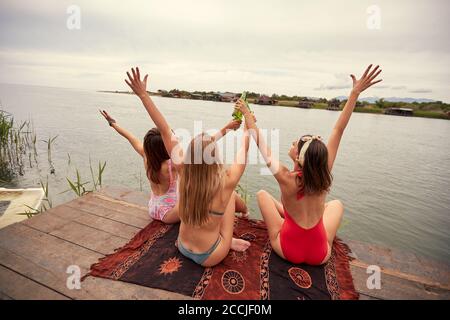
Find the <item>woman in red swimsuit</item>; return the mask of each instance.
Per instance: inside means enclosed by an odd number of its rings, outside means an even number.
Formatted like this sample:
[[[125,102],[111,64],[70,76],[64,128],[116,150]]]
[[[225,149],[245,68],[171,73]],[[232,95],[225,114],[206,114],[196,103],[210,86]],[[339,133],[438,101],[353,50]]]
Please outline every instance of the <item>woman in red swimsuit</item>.
[[[327,262],[331,254],[332,244],[342,219],[344,209],[342,204],[338,199],[326,203],[326,196],[331,187],[332,177],[331,173],[341,138],[355,107],[359,94],[369,87],[382,80],[375,80],[381,71],[378,66],[373,69],[371,64],[358,81],[352,74],[353,88],[345,106],[338,119],[326,146],[319,136],[306,135],[293,142],[289,155],[294,163],[294,170],[290,171],[286,166],[275,160],[260,133],[246,104],[241,101],[237,105],[243,113],[250,130],[267,164],[279,184],[281,195],[281,204],[267,192],[262,190],[257,193],[258,204],[268,229],[270,241],[274,251],[283,258],[293,263],[306,263],[312,265],[319,265]]]

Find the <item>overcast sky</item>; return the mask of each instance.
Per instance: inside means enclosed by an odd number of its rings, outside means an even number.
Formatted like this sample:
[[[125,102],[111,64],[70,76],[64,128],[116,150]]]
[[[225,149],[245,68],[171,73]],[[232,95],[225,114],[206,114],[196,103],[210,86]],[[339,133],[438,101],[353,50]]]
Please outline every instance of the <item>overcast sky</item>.
[[[430,98],[450,102],[450,18],[450,0],[344,1],[257,0],[127,1],[1,0],[0,5],[0,82],[102,90],[125,90],[124,73],[129,67],[138,65],[150,75],[149,90],[178,88],[192,90],[237,91],[247,90],[270,94],[303,95],[328,98],[348,94],[350,83],[349,73],[360,74],[368,63],[373,63],[382,65],[384,81],[364,96]],[[81,11],[81,29],[67,29],[67,7],[77,5]],[[376,24],[377,11],[367,9],[374,4],[380,9],[380,29],[368,28],[367,19]]]

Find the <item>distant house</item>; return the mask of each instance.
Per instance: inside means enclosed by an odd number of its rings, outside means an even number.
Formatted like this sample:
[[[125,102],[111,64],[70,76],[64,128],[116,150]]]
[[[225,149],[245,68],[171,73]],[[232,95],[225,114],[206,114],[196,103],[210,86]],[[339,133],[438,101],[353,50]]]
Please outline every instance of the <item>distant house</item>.
[[[220,94],[216,93],[209,93],[204,96],[205,101],[206,100],[213,101],[221,101],[221,97]]]
[[[311,100],[305,97],[303,98],[301,98],[298,103],[298,107],[301,108],[308,109],[313,107],[314,101]]]
[[[333,99],[329,101],[328,100],[328,105],[327,110],[337,111],[340,110],[340,104],[341,102],[337,99]]]
[[[202,94],[192,94],[191,92],[190,97],[191,99],[198,100],[203,100],[204,98]]]
[[[226,93],[218,93],[219,97],[219,101],[226,102],[235,102],[239,99],[240,95],[240,94],[233,93],[229,92],[224,92]]]
[[[261,95],[255,102],[256,104],[267,105],[274,105],[278,103],[278,101],[269,97],[270,96],[265,95]]]
[[[413,116],[413,109],[407,108],[388,108],[384,111],[384,113],[389,115],[408,116]]]

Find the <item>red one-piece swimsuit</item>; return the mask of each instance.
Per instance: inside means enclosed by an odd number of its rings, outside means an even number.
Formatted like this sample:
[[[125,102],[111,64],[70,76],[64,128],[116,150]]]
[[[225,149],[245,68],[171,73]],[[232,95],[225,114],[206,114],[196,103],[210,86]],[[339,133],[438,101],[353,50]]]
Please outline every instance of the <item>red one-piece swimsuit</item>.
[[[308,229],[304,229],[296,223],[285,209],[284,210],[285,219],[280,232],[280,242],[284,257],[289,261],[296,264],[305,263],[311,265],[320,265],[328,254],[328,243],[326,231],[323,224],[323,216],[314,227]],[[303,196],[303,194],[299,193],[297,198],[300,200]]]

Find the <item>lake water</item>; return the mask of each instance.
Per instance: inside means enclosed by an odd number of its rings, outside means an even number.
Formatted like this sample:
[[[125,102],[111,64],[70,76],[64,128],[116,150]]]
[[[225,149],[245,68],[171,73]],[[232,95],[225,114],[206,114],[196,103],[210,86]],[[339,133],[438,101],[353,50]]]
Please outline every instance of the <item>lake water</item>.
[[[341,199],[345,207],[345,219],[339,233],[345,238],[379,244],[427,256],[450,263],[449,241],[450,217],[450,121],[443,120],[401,117],[355,113],[344,135],[334,169],[334,183],[328,199]],[[75,168],[79,168],[84,181],[90,179],[89,156],[94,164],[100,160],[107,161],[103,185],[120,185],[140,190],[140,176],[145,177],[142,161],[125,140],[113,131],[97,112],[100,107],[108,110],[123,127],[142,137],[153,124],[138,99],[132,95],[101,93],[92,91],[0,84],[1,107],[14,115],[17,120],[32,119],[39,139],[44,141],[50,136],[58,135],[52,149],[55,174],[49,174],[46,144],[38,141],[39,165],[27,168],[25,176],[20,177],[9,186],[22,187],[36,187],[40,179],[49,181],[51,198],[56,205],[74,197],[72,193],[59,193],[69,188],[65,177],[75,178]],[[322,135],[326,140],[339,114],[331,111],[252,105],[261,128],[280,129],[280,159],[291,166],[287,153],[291,143],[302,134],[309,133]],[[220,128],[230,117],[233,105],[225,103],[153,97],[173,128],[184,128],[194,132],[194,121],[203,120],[203,129]],[[280,195],[274,177],[259,174],[263,165],[249,165],[241,182],[251,194],[249,205],[253,217],[261,217],[254,196],[259,189],[265,189],[275,195]],[[149,192],[148,182],[143,180],[143,190]]]

